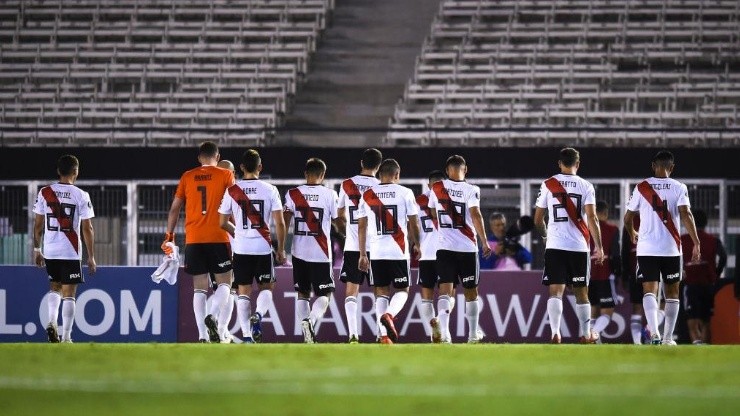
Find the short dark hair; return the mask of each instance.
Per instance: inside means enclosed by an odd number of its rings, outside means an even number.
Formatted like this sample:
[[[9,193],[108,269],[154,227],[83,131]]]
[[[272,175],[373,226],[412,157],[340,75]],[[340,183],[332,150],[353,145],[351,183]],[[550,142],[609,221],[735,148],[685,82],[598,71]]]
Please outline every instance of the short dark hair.
[[[708,221],[707,215],[705,211],[700,209],[696,209],[698,210],[693,211],[693,214],[696,227],[697,228],[702,229],[707,227]]]
[[[607,202],[603,200],[598,200],[596,203],[596,212],[599,213],[608,213],[609,209],[609,206]]]
[[[494,212],[490,214],[488,218],[489,222],[492,221],[497,220],[501,220],[506,221],[506,219],[505,215],[501,212]]]
[[[199,147],[199,156],[211,157],[215,157],[219,152],[217,144],[213,142],[209,141],[204,141],[206,142],[201,143]]]
[[[459,168],[466,165],[466,161],[465,160],[462,156],[458,155],[453,155],[447,158],[445,165],[445,170],[451,166],[456,167],[454,168]]]
[[[400,166],[395,159],[385,159],[380,165],[378,172],[379,176],[392,176],[399,172],[400,172]]]
[[[574,148],[568,147],[569,148],[564,148],[560,150],[560,155],[559,160],[563,166],[567,167],[571,167],[575,165],[580,159],[580,155],[578,151]]]
[[[674,155],[670,151],[666,150],[661,150],[653,157],[652,162],[662,166],[667,167],[674,163]]]
[[[252,173],[256,171],[261,162],[261,158],[257,150],[251,149],[247,149],[249,150],[245,151],[242,157],[242,163],[247,172]]]
[[[428,179],[430,183],[432,183],[440,181],[446,178],[444,177],[446,176],[444,172],[440,170],[433,170],[435,171],[430,172],[428,176]]]
[[[324,161],[318,158],[311,158],[307,160],[305,167],[305,173],[309,175],[316,176],[320,176],[326,173],[327,167]]]
[[[79,167],[79,160],[75,156],[71,155],[63,155],[58,159],[57,164],[57,168],[59,175],[64,176],[69,175],[73,173],[74,169]]]
[[[364,169],[375,169],[379,167],[383,159],[382,153],[377,149],[373,148],[369,148],[363,151],[361,162]]]

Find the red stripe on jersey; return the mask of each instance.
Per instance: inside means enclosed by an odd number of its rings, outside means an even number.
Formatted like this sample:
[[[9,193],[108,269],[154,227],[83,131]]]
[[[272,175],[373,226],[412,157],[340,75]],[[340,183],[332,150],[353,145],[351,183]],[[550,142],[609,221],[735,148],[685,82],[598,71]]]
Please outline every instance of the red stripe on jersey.
[[[435,229],[438,229],[438,222],[436,218],[432,217],[431,209],[428,205],[429,203],[429,199],[427,195],[421,194],[416,197],[416,203],[425,214],[425,216],[432,218],[433,225]]]
[[[299,210],[304,216],[305,223],[314,236],[318,244],[328,259],[329,255],[327,236],[324,233],[321,225],[311,209],[309,204],[298,188],[289,189],[289,194],[294,203],[296,210]]]
[[[342,188],[356,208],[359,204],[360,200],[362,196],[356,184],[350,179],[347,179],[342,182]]]
[[[227,189],[229,194],[239,205],[243,213],[246,212],[248,220],[252,225],[259,224],[259,228],[256,228],[260,234],[267,242],[270,246],[272,245],[270,232],[266,223],[262,217],[263,213],[255,210],[254,209],[250,199],[239,185],[233,185]]]
[[[382,215],[382,224],[392,224],[393,233],[391,234],[394,240],[398,245],[402,252],[405,253],[406,249],[406,237],[393,214],[383,203],[371,188],[362,195],[367,204],[371,207],[378,218]]]
[[[439,202],[442,206],[446,214],[451,217],[453,223],[452,228],[457,229],[474,243],[476,242],[472,229],[468,226],[463,217],[455,208],[452,203],[452,201],[444,188],[444,183],[440,181],[433,184],[432,189]]]
[[[59,227],[58,231],[63,233],[67,238],[77,254],[79,254],[79,237],[73,226],[73,219],[64,214],[61,203],[51,187],[49,186],[42,188],[41,193],[56,220],[58,221]]]
[[[559,200],[561,204],[565,206],[566,211],[571,221],[584,237],[587,245],[590,245],[590,233],[587,225],[577,210],[575,205],[565,189],[555,177],[551,177],[544,182],[549,191],[553,194],[553,197]]]
[[[638,190],[651,206],[662,222],[666,227],[674,240],[679,250],[681,249],[681,241],[680,234],[673,220],[672,215],[668,209],[667,202],[662,199],[659,195],[647,181],[644,181],[637,185]]]

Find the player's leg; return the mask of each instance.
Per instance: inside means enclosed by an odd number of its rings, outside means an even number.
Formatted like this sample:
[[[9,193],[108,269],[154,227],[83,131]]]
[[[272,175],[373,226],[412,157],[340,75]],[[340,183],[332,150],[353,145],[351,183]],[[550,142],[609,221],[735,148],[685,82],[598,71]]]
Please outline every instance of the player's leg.
[[[701,335],[701,339],[703,344],[709,343],[711,339],[711,330],[710,321],[713,314],[714,304],[714,290],[712,285],[701,285],[702,300],[700,309]]]
[[[307,335],[306,330],[313,339],[313,343],[316,340],[315,327],[319,320],[322,319],[329,305],[333,293],[335,289],[331,263],[324,263],[314,262],[309,264],[311,285],[316,298],[312,304],[310,313],[308,319],[302,321],[302,326],[304,329],[304,337]]]
[[[635,276],[630,276],[629,281],[630,301],[632,305],[630,323],[630,330],[632,338],[634,344],[638,345],[642,344],[643,320],[644,313],[642,305],[643,292],[641,284],[637,281]]]
[[[375,297],[375,305],[376,317],[378,325],[378,335],[380,343],[391,344],[393,342],[388,335],[387,327],[381,323],[381,319],[387,312],[390,301],[390,285],[378,286],[386,279],[381,279],[376,281],[373,288]],[[375,275],[377,279],[378,274],[376,273]]]
[[[698,305],[695,293],[696,286],[691,284],[685,284],[682,289],[682,295],[684,302],[684,308],[687,318],[687,327],[691,341],[695,344],[701,344],[702,340],[699,315],[698,310]]]
[[[360,285],[368,274],[358,270],[359,252],[347,251],[344,254],[343,262],[340,274],[340,280],[345,283],[345,297],[344,306],[347,323],[349,339],[349,343],[357,343],[359,339],[358,322],[358,298]]]
[[[237,287],[233,282],[232,284],[228,299],[224,307],[221,311],[219,317],[219,322],[223,321],[225,324],[224,332],[222,334],[222,339],[227,341],[232,344],[233,338],[230,331],[230,324],[234,311],[237,298]]]
[[[480,342],[479,320],[480,312],[480,305],[478,293],[479,277],[479,262],[477,257],[477,253],[459,253],[457,254],[465,300],[465,313],[469,328],[468,339],[468,343],[476,343]]]
[[[76,304],[76,290],[77,284],[71,283],[73,284],[62,284],[62,329],[61,342],[72,342],[71,335],[74,323]]]
[[[653,256],[637,256],[638,263],[637,280],[642,283],[643,291],[643,308],[648,325],[648,329],[651,334],[651,343],[656,344],[660,344],[660,334],[658,329],[659,323],[658,314],[659,306],[657,296],[658,296],[660,276],[660,270],[657,257]]]
[[[230,291],[233,280],[232,265],[232,254],[228,243],[214,243],[212,244],[201,244],[206,260],[207,271],[214,274],[214,277],[218,286],[211,299],[211,303],[209,313],[204,320],[209,331],[209,336],[212,342],[220,342],[221,338],[220,336],[224,331],[227,323],[218,321],[218,317],[222,309],[229,298]]]
[[[598,334],[591,330],[591,305],[588,296],[588,286],[590,278],[590,263],[589,253],[585,252],[567,252],[569,280],[568,282],[572,287],[576,300],[575,312],[579,322],[579,339],[581,343],[595,343],[599,339]]]
[[[446,250],[437,250],[436,266],[439,279],[439,294],[437,302],[437,310],[442,342],[447,343],[451,342],[451,336],[449,328],[450,317],[453,309],[455,292],[454,288],[458,281],[458,272],[456,260],[453,252]]]
[[[52,260],[51,265],[48,260],[45,262],[46,266],[47,274],[50,280],[50,291],[47,298],[48,318],[46,327],[48,342],[52,343],[56,343],[60,342],[60,338],[58,328],[58,318],[60,305],[62,301],[62,285],[59,278],[59,273],[57,265]]]
[[[611,321],[615,305],[613,294],[609,281],[594,281],[590,283],[597,289],[593,292],[597,293],[596,303],[597,307],[597,315],[592,314],[592,317],[596,317],[596,318],[593,324],[593,331],[599,334],[599,339],[601,339],[601,333],[604,331]],[[593,312],[594,306],[594,302],[590,295],[592,293],[590,285],[589,288],[589,298],[591,302]]]
[[[238,254],[234,254],[233,259],[233,269],[234,283],[237,287],[237,317],[245,342],[250,343],[253,341],[250,321],[251,309],[251,296],[253,278],[252,268],[249,259],[246,255]]]
[[[394,322],[395,318],[400,312],[407,301],[409,296],[409,264],[407,260],[381,260],[384,264],[384,273],[391,278],[391,284],[395,290],[394,294],[390,299],[386,313],[382,315],[380,321],[385,328],[388,336],[393,342],[397,342],[399,335]]]
[[[420,314],[422,319],[426,334],[431,336],[431,341],[438,344],[441,340],[441,334],[438,321],[435,316],[434,307],[434,288],[437,284],[438,278],[436,271],[435,261],[420,261],[419,266],[417,283],[420,288],[422,301],[420,310]]]
[[[567,271],[565,255],[563,250],[545,249],[545,263],[542,280],[542,284],[548,286],[548,290],[549,296],[547,306],[548,319],[551,331],[551,343],[561,344],[561,336],[560,329],[562,320],[563,306],[562,298],[565,290],[565,284],[567,277]]]
[[[250,256],[251,262],[254,266],[252,274],[254,278],[258,283],[259,294],[256,301],[255,313],[250,316],[250,320],[252,328],[252,337],[255,342],[260,342],[262,337],[262,326],[261,328],[262,319],[272,304],[275,279],[274,267],[272,254],[256,256]]]
[[[309,263],[295,256],[293,258],[293,277],[294,287],[297,293],[296,304],[296,319],[301,322],[301,325],[305,343],[314,343],[315,335],[309,319],[311,310],[310,303],[311,279]]]
[[[673,334],[677,320],[680,304],[679,293],[680,295],[680,284],[682,269],[681,255],[672,257],[664,257],[660,258],[661,273],[663,277],[665,301],[665,317],[663,338],[662,342],[666,345],[675,345],[673,338]]]
[[[194,315],[199,335],[199,342],[206,343],[210,338],[205,323],[207,303],[207,295],[211,282],[209,277],[207,263],[202,244],[187,244],[184,251],[185,255],[185,272],[192,277],[194,290],[193,297],[193,307]]]

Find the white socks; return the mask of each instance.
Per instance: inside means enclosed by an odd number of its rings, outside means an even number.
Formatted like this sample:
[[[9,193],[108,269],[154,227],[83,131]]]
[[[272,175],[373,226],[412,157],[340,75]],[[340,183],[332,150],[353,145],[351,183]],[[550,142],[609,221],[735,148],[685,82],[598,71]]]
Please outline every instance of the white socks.
[[[204,290],[195,289],[193,296],[193,307],[195,319],[198,330],[199,335],[199,339],[203,339],[208,340],[209,338],[206,327],[204,321],[206,314],[205,312],[206,308],[206,302],[207,298],[206,293]]]
[[[58,292],[50,291],[47,299],[48,311],[48,320],[47,324],[52,323],[56,326],[58,322],[59,307],[61,302],[61,294]]]
[[[352,296],[347,296],[345,299],[345,303],[344,305],[347,321],[349,337],[358,337],[358,325],[357,310],[358,306],[356,297]]]
[[[219,328],[223,327],[223,330],[220,329],[220,334],[225,335],[229,332],[229,323],[231,319],[233,312],[235,300],[235,296],[230,292],[225,303],[221,309],[218,318]],[[226,338],[223,335],[222,338]]]
[[[394,317],[399,313],[405,304],[409,296],[409,293],[405,291],[398,291],[394,293],[391,299],[388,307],[386,311],[389,314]]]
[[[230,292],[230,285],[228,284],[221,283],[214,292],[211,299],[211,305],[209,310],[209,314],[213,315],[214,318],[218,319],[218,317],[222,308],[225,304],[229,296]]]
[[[431,327],[430,322],[434,317],[435,312],[434,311],[434,305],[432,300],[423,299],[421,303],[420,311],[420,315],[422,319],[424,328],[427,335],[431,334]]]
[[[261,290],[257,298],[256,303],[255,312],[260,314],[263,317],[268,310],[270,305],[273,301],[273,293],[270,289]]]
[[[62,304],[62,324],[63,328],[62,335],[62,341],[71,341],[71,333],[74,322],[76,302],[74,297],[64,297]]]
[[[478,335],[479,326],[480,304],[477,297],[476,300],[470,301],[466,301],[466,308],[465,312],[469,327],[468,339],[471,340],[477,339]]]
[[[245,295],[239,295],[237,299],[237,316],[242,332],[243,336],[246,338],[252,338],[250,317],[251,313],[251,301],[249,297]]]
[[[679,299],[665,299],[665,323],[664,328],[663,341],[673,341],[673,333],[675,326],[679,309]]]
[[[329,296],[318,296],[313,303],[309,318],[312,324],[316,325],[317,321],[322,318],[329,305]]]
[[[389,297],[381,295],[376,297],[375,306],[376,315],[376,319],[378,327],[378,336],[387,336],[387,332],[384,326],[380,324],[379,320],[382,315],[386,313],[389,306]]]
[[[631,315],[630,328],[631,333],[633,342],[633,344],[639,345],[641,344],[642,326],[642,316],[638,314]]]
[[[643,297],[643,307],[645,315],[647,321],[648,329],[653,337],[656,333],[659,337],[658,325],[659,327],[658,316],[658,303],[656,297],[653,293],[646,293]]]
[[[296,314],[299,321],[309,318],[310,314],[310,307],[309,300],[304,298],[298,297],[296,303]]]
[[[562,299],[557,297],[549,297],[547,304],[547,308],[549,323],[551,331],[551,337],[554,337],[556,335],[560,335],[560,329],[561,321],[562,317],[563,307]]]
[[[575,310],[576,308],[576,314],[579,321],[579,336],[590,337],[590,333],[591,313],[591,307],[590,303],[586,303],[582,304],[577,304]]]
[[[602,331],[608,326],[611,321],[611,316],[606,314],[601,314],[596,320],[593,325],[593,329],[596,333],[601,334]]]
[[[451,336],[449,328],[449,324],[450,316],[452,310],[451,297],[447,295],[439,295],[437,304],[438,308],[438,317],[443,340],[451,340]]]

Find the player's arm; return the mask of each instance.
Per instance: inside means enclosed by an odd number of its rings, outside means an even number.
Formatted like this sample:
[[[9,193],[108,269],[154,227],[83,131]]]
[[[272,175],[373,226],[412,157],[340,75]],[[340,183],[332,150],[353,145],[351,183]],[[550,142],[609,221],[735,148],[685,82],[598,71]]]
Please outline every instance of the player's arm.
[[[701,254],[700,241],[697,232],[693,215],[689,206],[687,204],[678,206],[680,216],[682,223],[686,228],[689,235],[693,242],[692,259],[693,262],[697,262],[700,261]]]
[[[595,208],[595,204],[588,204],[584,206],[585,212],[587,217],[588,227],[591,233],[592,238],[594,242],[596,254],[596,264],[602,264],[604,260],[604,253],[601,234],[600,226],[596,215]]]
[[[45,226],[45,217],[42,215],[36,214],[34,219],[33,238],[34,261],[37,266],[42,267],[44,266],[44,259],[41,250],[41,239],[42,239]]]
[[[610,263],[612,270],[612,272],[616,278],[621,277],[622,273],[622,264],[620,244],[620,232],[615,232],[612,242],[610,256]]]
[[[173,199],[168,215],[165,237],[161,247],[166,254],[170,254],[172,250],[165,244],[169,242],[174,242],[174,230],[176,226],[181,208],[184,204],[184,199],[176,196]]]
[[[287,234],[287,228],[284,216],[284,213],[278,210],[272,212],[272,217],[277,237],[277,246],[276,259],[278,264],[284,264],[286,261],[285,245],[285,241]]]
[[[347,221],[346,217],[347,213],[346,207],[341,207],[337,209],[337,217],[334,221],[338,231],[344,235],[346,235],[346,231]]]
[[[719,238],[716,238],[717,242],[717,253],[718,259],[716,271],[716,274],[719,279],[727,263],[727,255],[726,250],[722,242]]]
[[[365,272],[369,271],[369,260],[367,256],[367,249],[366,245],[367,229],[368,220],[367,217],[362,217],[358,219],[358,242],[359,256],[358,269]]]
[[[408,236],[409,242],[413,248],[413,249],[416,254],[417,260],[421,253],[420,248],[420,231],[419,226],[418,215],[408,215],[408,230],[409,234]]]
[[[535,210],[534,219],[535,227],[544,241],[547,239],[547,227],[545,221],[546,208],[536,207]]]
[[[96,271],[96,264],[94,254],[94,231],[91,219],[83,219],[81,222],[81,228],[82,234],[87,251],[87,261],[89,272],[93,275]]]
[[[634,230],[634,225],[633,221],[635,217],[636,212],[628,209],[625,214],[623,221],[624,221],[624,228],[629,236],[630,240],[634,246],[637,242],[637,233],[635,229]]]
[[[224,230],[228,232],[232,237],[235,237],[235,228],[234,224],[230,221],[231,216],[230,214],[226,214],[220,213],[219,215],[220,227]],[[282,215],[281,218],[282,220]]]
[[[469,208],[469,212],[475,229],[479,238],[482,249],[482,255],[485,259],[491,256],[492,251],[488,243],[487,238],[486,231],[483,222],[482,215],[478,206],[474,206]]]

